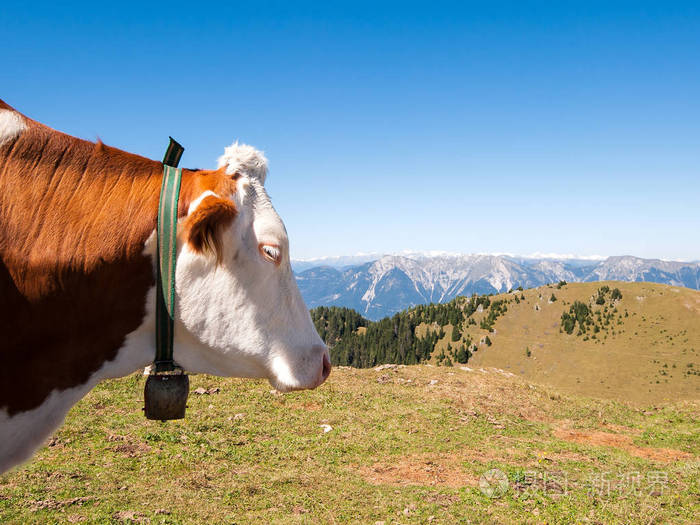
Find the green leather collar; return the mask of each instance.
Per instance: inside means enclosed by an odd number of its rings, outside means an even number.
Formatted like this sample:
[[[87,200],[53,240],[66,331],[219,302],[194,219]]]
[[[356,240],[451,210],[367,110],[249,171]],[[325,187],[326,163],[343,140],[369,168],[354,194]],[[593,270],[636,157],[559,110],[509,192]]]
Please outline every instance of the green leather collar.
[[[177,166],[184,150],[182,146],[170,137],[170,143],[163,162],[164,168],[158,211],[157,228],[157,247],[156,308],[156,341],[155,372],[173,371],[177,366],[173,359],[174,324],[175,308],[175,278],[177,247],[177,229],[178,203],[181,180],[181,170]]]

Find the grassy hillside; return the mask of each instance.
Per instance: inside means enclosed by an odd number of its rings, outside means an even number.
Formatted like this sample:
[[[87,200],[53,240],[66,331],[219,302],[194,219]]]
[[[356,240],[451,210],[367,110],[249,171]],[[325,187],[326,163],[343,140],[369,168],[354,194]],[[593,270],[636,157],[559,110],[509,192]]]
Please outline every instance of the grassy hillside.
[[[494,322],[495,333],[488,334],[493,345],[480,345],[469,362],[469,366],[493,366],[509,371],[533,381],[547,383],[565,392],[619,399],[640,403],[700,398],[700,292],[688,289],[649,283],[572,283],[561,287],[551,286],[517,292],[519,297],[526,297],[518,303],[509,302],[507,313]],[[562,330],[562,313],[568,311],[574,301],[583,302],[594,312],[601,311],[600,331],[596,334],[592,329],[578,336],[578,324],[571,335]],[[612,302],[609,293],[603,305],[595,304],[598,290],[606,286],[621,290],[622,299]],[[488,332],[473,325],[466,331],[478,341]],[[514,293],[497,297],[515,297]],[[609,317],[606,325],[605,307]],[[551,303],[552,293],[557,300]]]
[[[699,513],[700,405],[696,402],[657,405],[636,409],[621,403],[564,394],[494,369],[475,370],[418,365],[380,369],[336,369],[326,384],[316,391],[278,395],[264,382],[193,376],[191,389],[219,387],[219,392],[190,397],[187,420],[163,423],[144,420],[141,411],[144,379],[139,375],[103,383],[70,412],[66,424],[31,463],[0,477],[0,523],[42,523],[417,523],[694,523]],[[483,493],[479,481],[489,469],[498,469],[505,477],[504,494],[487,484]],[[502,327],[494,337],[494,352],[498,348]]]
[[[369,322],[350,310],[334,308],[317,308],[312,313],[317,328],[329,345],[334,363],[365,367],[388,362],[410,364],[425,362],[445,366],[464,364],[475,367],[487,366],[500,368],[527,379],[552,385],[561,391],[639,403],[700,398],[700,291],[650,283],[596,282],[552,285],[498,295],[456,299],[446,304],[419,306],[377,322]]]

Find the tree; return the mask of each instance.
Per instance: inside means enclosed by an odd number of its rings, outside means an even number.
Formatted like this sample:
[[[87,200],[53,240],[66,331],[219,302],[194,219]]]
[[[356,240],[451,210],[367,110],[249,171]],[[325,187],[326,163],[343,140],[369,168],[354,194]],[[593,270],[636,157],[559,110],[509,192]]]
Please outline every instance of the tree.
[[[576,323],[575,317],[571,316],[568,312],[563,312],[561,318],[561,324],[562,328],[567,334],[572,335],[575,325],[575,321]]]
[[[586,304],[576,300],[570,307],[568,312],[563,312],[561,318],[561,325],[564,331],[568,334],[572,334],[575,328],[576,322],[580,326],[577,335],[581,335],[586,332],[586,327],[594,324],[591,311]]]
[[[421,305],[374,322],[368,320],[352,309],[336,307],[319,307],[311,310],[311,318],[321,338],[329,346],[332,364],[365,368],[385,363],[412,364],[430,360],[434,353],[438,364],[447,366],[470,359],[473,342],[467,333],[462,330],[465,320],[467,326],[478,325],[472,315],[481,307],[485,313],[485,323],[491,331],[495,320],[507,311],[507,300],[494,300],[490,297],[473,295],[469,298],[460,297],[448,303]],[[436,344],[444,339],[447,344],[438,356],[435,351]],[[417,327],[424,323],[428,325],[423,336],[416,334]],[[445,328],[449,323],[453,328],[448,339]]]
[[[471,356],[470,352],[468,351],[464,345],[462,345],[457,352],[455,358],[458,363],[462,364],[466,364]]]

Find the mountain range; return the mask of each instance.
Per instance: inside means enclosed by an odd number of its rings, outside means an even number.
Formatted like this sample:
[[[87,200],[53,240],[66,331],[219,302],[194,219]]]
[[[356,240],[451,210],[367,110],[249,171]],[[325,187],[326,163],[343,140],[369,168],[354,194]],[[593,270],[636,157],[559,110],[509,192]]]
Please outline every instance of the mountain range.
[[[293,261],[292,264],[300,290],[309,308],[320,306],[342,306],[354,309],[370,320],[376,320],[418,304],[447,302],[460,295],[501,293],[517,287],[531,288],[558,281],[577,282],[606,281],[654,282],[700,290],[700,262],[681,262],[639,258],[632,256],[615,256],[604,258],[554,258],[520,257],[508,255],[466,255],[435,253],[407,253],[400,255],[367,255],[327,258],[315,261]]]

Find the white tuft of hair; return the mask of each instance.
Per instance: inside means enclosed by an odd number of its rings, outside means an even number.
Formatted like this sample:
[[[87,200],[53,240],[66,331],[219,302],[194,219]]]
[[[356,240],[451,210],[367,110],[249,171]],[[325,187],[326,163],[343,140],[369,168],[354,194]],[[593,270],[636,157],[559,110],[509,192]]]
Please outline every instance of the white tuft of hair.
[[[11,110],[0,109],[0,146],[2,146],[6,143],[11,141],[23,132],[27,127],[21,115]]]
[[[267,175],[267,160],[263,153],[249,145],[243,144],[239,144],[237,140],[232,145],[225,148],[224,153],[218,160],[218,168],[226,166],[226,173],[232,175],[236,173],[258,179],[263,185]]]

